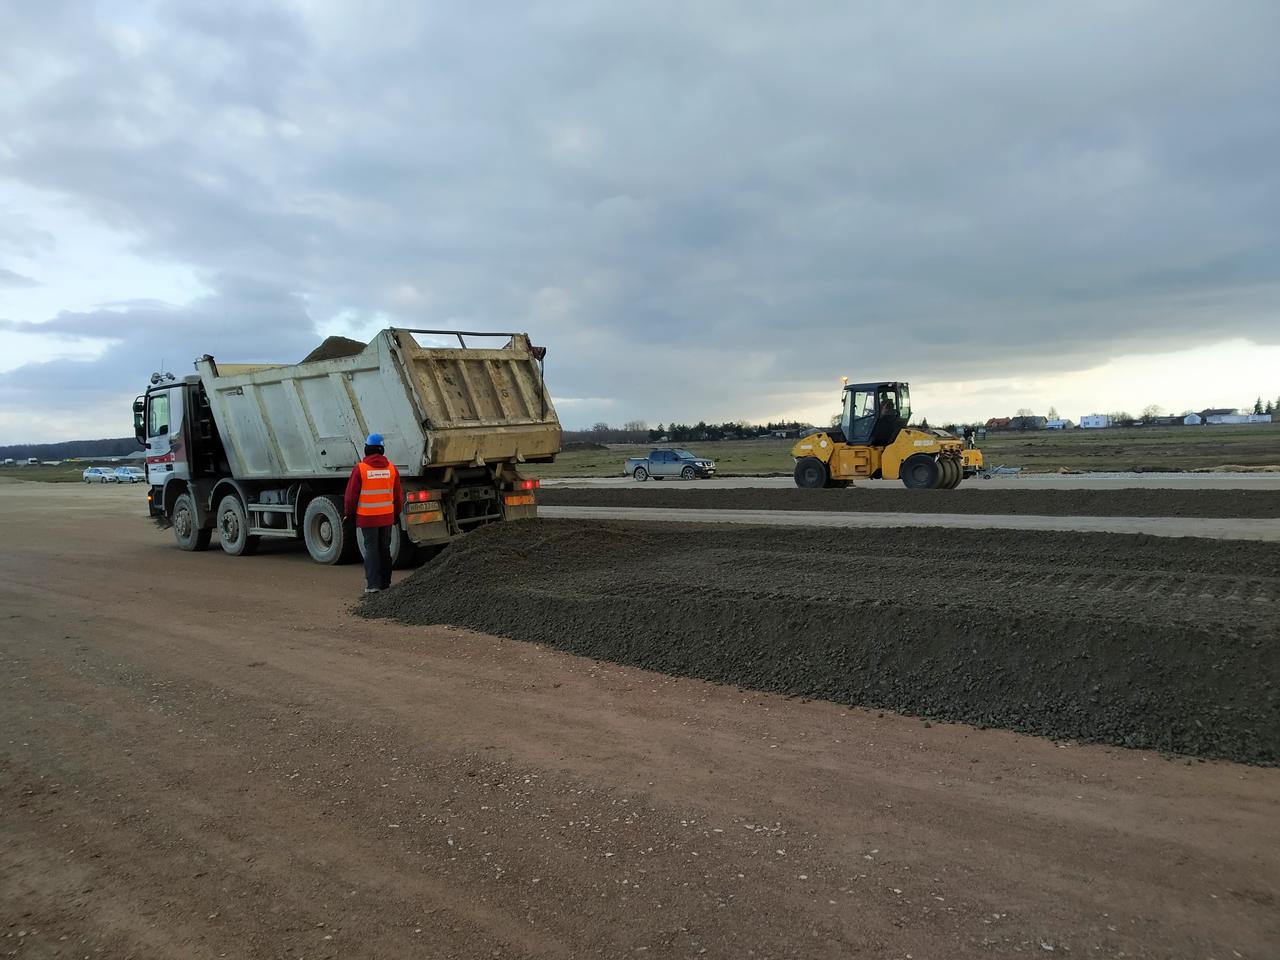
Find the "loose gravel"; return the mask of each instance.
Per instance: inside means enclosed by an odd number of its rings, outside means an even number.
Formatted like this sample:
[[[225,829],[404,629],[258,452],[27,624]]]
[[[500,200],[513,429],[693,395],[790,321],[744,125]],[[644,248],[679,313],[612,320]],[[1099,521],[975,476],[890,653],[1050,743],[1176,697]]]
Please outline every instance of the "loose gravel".
[[[1280,762],[1280,637],[1280,545],[1114,535],[908,529],[839,532],[744,527],[691,529],[622,523],[541,520],[492,526],[468,535],[393,589],[362,602],[362,615],[417,624],[450,624],[548,645],[584,656],[737,686],[1034,734],[1265,764]]]
[[[1280,490],[1189,490],[1161,489],[1079,490],[1029,490],[981,489],[982,480],[970,480],[955,491],[856,486],[846,489],[816,490],[760,488],[699,488],[694,484],[663,483],[623,488],[546,487],[539,492],[539,503],[550,506],[598,506],[642,508],[935,513],[1064,516],[1252,518],[1280,518]]]

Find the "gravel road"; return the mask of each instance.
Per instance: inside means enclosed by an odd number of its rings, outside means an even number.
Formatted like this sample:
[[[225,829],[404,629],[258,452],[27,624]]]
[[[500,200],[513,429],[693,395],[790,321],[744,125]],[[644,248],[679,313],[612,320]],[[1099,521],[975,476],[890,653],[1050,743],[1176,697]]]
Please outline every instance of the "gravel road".
[[[591,660],[545,646],[446,627],[418,627],[352,617],[348,605],[360,588],[360,569],[316,567],[301,550],[265,547],[257,558],[181,553],[143,518],[140,491],[6,483],[0,490],[0,953],[33,958],[402,957],[990,957],[994,956],[1269,957],[1280,940],[1280,771],[1211,761],[1183,763],[1146,751],[1079,745],[758,693]]]
[[[629,487],[582,488],[555,486],[539,491],[539,503],[548,506],[615,507],[639,508],[957,514],[1014,516],[1172,518],[1280,518],[1280,490],[1163,489],[1071,490],[1028,488],[997,488],[975,494],[940,490],[912,491],[899,486],[873,486],[826,490],[787,488],[710,488],[695,484],[633,484]]]

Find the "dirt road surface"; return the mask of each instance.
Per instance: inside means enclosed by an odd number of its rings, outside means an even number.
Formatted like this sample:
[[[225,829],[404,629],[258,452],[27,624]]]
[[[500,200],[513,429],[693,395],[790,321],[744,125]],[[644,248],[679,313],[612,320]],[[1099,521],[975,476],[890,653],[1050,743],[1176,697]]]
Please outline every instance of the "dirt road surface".
[[[28,957],[986,957],[990,956],[1271,957],[1280,938],[1280,770],[1171,760],[1149,753],[1079,746],[762,695],[610,665],[446,627],[406,627],[350,617],[359,569],[318,567],[297,550],[266,549],[254,559],[178,552],[140,516],[138,493],[11,484],[0,487],[0,954]]]

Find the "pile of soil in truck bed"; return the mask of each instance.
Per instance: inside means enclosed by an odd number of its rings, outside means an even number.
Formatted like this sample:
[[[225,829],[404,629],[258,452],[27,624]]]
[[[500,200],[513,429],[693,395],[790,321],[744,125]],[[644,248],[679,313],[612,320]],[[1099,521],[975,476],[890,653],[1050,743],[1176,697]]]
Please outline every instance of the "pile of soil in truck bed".
[[[399,585],[360,603],[362,615],[417,624],[449,624],[548,645],[580,655],[733,685],[1058,738],[1100,742],[1268,765],[1280,762],[1280,544],[1047,532],[902,529],[841,531],[543,520],[490,526],[466,536]]]
[[[343,358],[356,355],[364,351],[368,344],[352,339],[335,335],[327,338],[300,362],[305,363]]]
[[[856,486],[848,489],[710,488],[679,481],[619,488],[546,487],[539,491],[539,503],[550,506],[599,506],[638,508],[937,513],[1060,516],[1254,518],[1280,518],[1280,491],[1216,489],[1016,490],[982,488],[982,480],[970,480],[958,490],[909,490],[900,486]]]

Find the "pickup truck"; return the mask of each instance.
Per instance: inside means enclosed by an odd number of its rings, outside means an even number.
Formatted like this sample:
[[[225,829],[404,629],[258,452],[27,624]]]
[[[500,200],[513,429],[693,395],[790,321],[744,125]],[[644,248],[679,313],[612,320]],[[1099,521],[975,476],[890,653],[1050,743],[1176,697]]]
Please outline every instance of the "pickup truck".
[[[652,477],[656,480],[668,477],[678,477],[688,480],[713,477],[717,469],[714,461],[698,457],[686,450],[675,448],[665,448],[651,450],[647,457],[635,457],[626,459],[623,474],[642,482]]]

